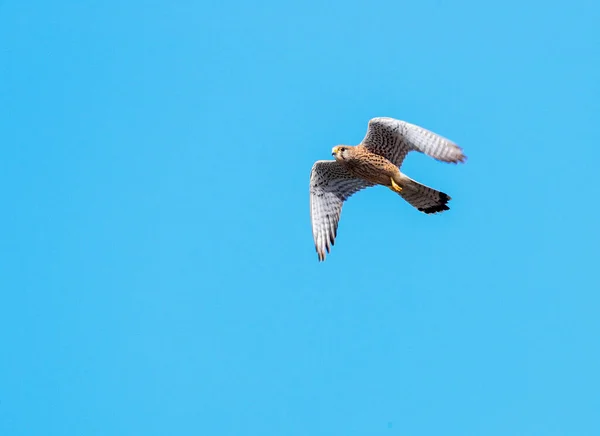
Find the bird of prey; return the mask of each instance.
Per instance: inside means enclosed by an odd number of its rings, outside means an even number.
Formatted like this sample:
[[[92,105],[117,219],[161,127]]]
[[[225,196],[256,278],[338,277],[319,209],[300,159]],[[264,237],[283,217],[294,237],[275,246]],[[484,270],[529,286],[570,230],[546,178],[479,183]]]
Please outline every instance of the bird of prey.
[[[461,148],[451,141],[419,126],[403,121],[387,117],[379,117],[370,119],[366,135],[360,144],[356,146],[339,145],[332,148],[332,154],[336,160],[321,160],[314,163],[310,178],[310,208],[313,237],[319,261],[324,261],[334,243],[343,202],[359,190],[376,185],[382,185],[397,193],[418,210],[427,214],[442,212],[449,209],[447,204],[451,197],[444,193],[423,185],[400,172],[400,168],[406,155],[412,150],[428,155],[437,160],[452,163],[465,162],[466,158]]]

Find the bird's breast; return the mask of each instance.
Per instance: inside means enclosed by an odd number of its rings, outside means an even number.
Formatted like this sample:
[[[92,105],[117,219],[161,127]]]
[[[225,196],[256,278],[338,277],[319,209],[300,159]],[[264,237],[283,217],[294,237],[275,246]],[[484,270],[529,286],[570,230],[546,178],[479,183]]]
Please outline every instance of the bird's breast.
[[[376,155],[371,156],[366,155],[351,159],[348,159],[345,163],[349,171],[356,176],[378,184],[388,184],[393,171],[397,171],[397,168],[383,157]]]

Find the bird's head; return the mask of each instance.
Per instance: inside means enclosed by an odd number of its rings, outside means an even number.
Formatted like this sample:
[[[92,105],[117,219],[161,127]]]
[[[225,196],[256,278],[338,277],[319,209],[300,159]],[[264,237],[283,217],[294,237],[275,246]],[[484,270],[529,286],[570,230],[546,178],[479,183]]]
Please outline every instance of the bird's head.
[[[344,160],[349,158],[349,151],[350,147],[348,146],[343,145],[339,145],[332,148],[332,155],[334,156],[336,160],[341,161],[339,160]]]

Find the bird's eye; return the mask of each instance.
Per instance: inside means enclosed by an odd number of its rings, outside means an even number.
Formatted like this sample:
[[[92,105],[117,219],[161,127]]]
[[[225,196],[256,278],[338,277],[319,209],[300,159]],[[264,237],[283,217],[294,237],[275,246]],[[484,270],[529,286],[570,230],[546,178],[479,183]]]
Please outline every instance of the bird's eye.
[[[343,152],[347,149],[343,147],[339,150],[341,150]]]

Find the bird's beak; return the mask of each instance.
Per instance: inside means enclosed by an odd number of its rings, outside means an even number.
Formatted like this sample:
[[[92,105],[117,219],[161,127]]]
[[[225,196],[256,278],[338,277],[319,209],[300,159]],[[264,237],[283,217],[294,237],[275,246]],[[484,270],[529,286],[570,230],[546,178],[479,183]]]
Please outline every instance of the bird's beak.
[[[335,156],[336,155],[338,151],[338,147],[337,146],[333,148],[332,151],[332,156]]]

